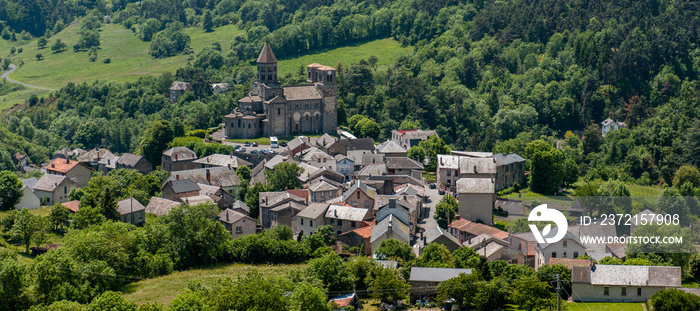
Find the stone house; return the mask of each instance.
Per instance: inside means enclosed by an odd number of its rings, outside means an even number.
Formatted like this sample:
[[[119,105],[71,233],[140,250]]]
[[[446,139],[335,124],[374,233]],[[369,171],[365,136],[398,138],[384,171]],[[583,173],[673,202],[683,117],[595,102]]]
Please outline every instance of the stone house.
[[[375,202],[375,197],[377,194],[376,190],[365,183],[360,181],[356,181],[341,197],[339,201],[354,207],[360,207],[370,209],[374,207]]]
[[[586,247],[581,242],[578,237],[573,234],[569,231],[567,232],[561,240],[554,243],[537,243],[535,246],[534,268],[537,269],[542,266],[548,264],[551,258],[571,258],[573,259],[586,254]],[[514,235],[528,242],[537,242],[532,232],[527,232]],[[558,229],[558,227],[554,227],[547,236],[556,236]]]
[[[387,171],[388,175],[403,175],[412,176],[415,178],[422,178],[422,173],[424,166],[419,162],[409,158],[405,157],[386,157],[386,163]]]
[[[95,170],[99,170],[99,162],[106,153],[112,153],[108,150],[103,148],[95,148],[87,152],[82,153],[81,155],[77,155],[77,161],[82,163],[87,166]],[[56,156],[60,158],[69,159],[74,155],[74,152],[68,149],[64,149],[61,154],[61,151],[57,152]]]
[[[190,180],[185,179],[181,180],[166,180],[162,188],[162,194],[163,198],[173,201],[181,201],[185,198],[199,195],[200,187],[194,182]]]
[[[510,239],[506,240],[499,238],[487,233],[483,233],[483,234],[470,238],[461,245],[474,249],[478,255],[485,257],[487,261],[503,260],[509,263],[525,265],[529,265],[530,262],[527,257],[527,253],[522,253],[527,251],[527,243],[521,243],[521,239],[511,237]]]
[[[121,216],[121,221],[127,223],[139,226],[145,224],[145,212],[146,208],[139,202],[135,198],[131,197],[120,201],[117,204],[117,209]]]
[[[301,160],[306,163],[317,168],[322,169],[327,169],[335,171],[337,166],[336,163],[335,158],[315,147],[311,147],[311,148],[301,152]]]
[[[393,215],[391,214],[387,217],[386,217],[375,225],[372,230],[371,243],[373,253],[376,253],[377,249],[383,241],[390,239],[395,239],[399,241],[410,245],[412,237],[408,224],[404,223]]]
[[[75,180],[79,188],[87,186],[89,181],[91,177],[91,173],[92,169],[77,161],[66,159],[55,159],[45,167],[46,171],[46,174],[64,176]]]
[[[439,283],[456,277],[462,274],[468,275],[472,273],[471,269],[439,268],[411,267],[409,282],[410,284],[410,301],[423,300],[427,298],[434,298],[437,294],[436,288]]]
[[[306,236],[310,235],[315,229],[319,227],[324,225],[324,218],[329,205],[328,203],[323,203],[315,202],[317,203],[312,203],[306,208],[293,217],[296,223],[296,227],[297,231],[294,232],[295,235],[302,234]]]
[[[216,217],[225,227],[230,233],[234,239],[244,235],[256,234],[256,220],[245,214],[240,213],[235,211],[231,209],[225,209]]]
[[[423,245],[426,246],[429,244],[434,243],[442,245],[446,247],[450,252],[454,252],[458,248],[462,246],[459,240],[438,226],[436,226],[433,228],[424,232],[423,235]]]
[[[493,222],[493,214],[494,204],[496,200],[495,186],[495,182],[493,178],[462,178],[457,181],[457,191],[459,195],[458,199],[459,207],[458,213],[465,219],[475,222],[481,222],[490,226]]]
[[[177,102],[178,98],[182,95],[189,89],[190,85],[190,83],[178,81],[174,81],[169,89],[169,100],[172,102]]]
[[[24,208],[29,209],[38,209],[41,205],[41,201],[34,192],[35,191],[31,188],[39,181],[35,178],[28,179],[22,180],[23,185],[22,188],[23,195],[20,200],[15,206],[16,209],[20,209]]]
[[[199,184],[203,184],[222,188],[226,193],[237,193],[241,183],[240,179],[234,170],[227,167],[211,167],[213,168],[191,169],[171,172],[169,177],[165,180],[182,180],[187,179]]]
[[[348,181],[353,177],[355,170],[355,165],[353,160],[344,155],[340,154],[336,156],[336,170],[344,176],[344,181]]]
[[[459,240],[460,243],[471,243],[470,240],[483,234],[488,234],[502,240],[508,239],[509,235],[508,233],[497,228],[480,223],[477,223],[463,218],[458,214],[457,214],[454,221],[448,225],[448,232]]]
[[[342,186],[330,180],[327,180],[323,177],[317,180],[316,180],[307,187],[310,193],[310,202],[325,202],[328,200],[339,197],[342,192]]]
[[[426,140],[433,135],[437,135],[436,131],[430,130],[425,131],[418,129],[412,130],[392,130],[392,135],[391,140],[403,147],[403,148],[407,150],[414,146],[418,145],[422,141]]]
[[[327,133],[326,133],[320,137],[311,138],[311,145],[312,145],[325,152],[330,155],[336,155],[340,154],[345,155],[347,152],[347,145],[342,143],[341,143],[339,139],[331,136]]]
[[[609,132],[618,130],[626,126],[626,122],[618,122],[613,120],[609,118],[608,118],[602,122],[601,123],[602,126],[601,131],[602,136],[605,137]]]
[[[389,215],[393,215],[409,226],[411,230],[411,233],[415,232],[418,221],[418,216],[420,212],[420,203],[416,196],[402,195],[377,195],[375,198],[375,203],[373,209],[376,221],[380,222]]]
[[[371,241],[372,235],[372,231],[375,225],[369,225],[364,227],[363,227],[343,233],[337,236],[337,240],[351,247],[358,247],[363,246],[364,252],[364,256],[372,256],[372,245]]]
[[[356,171],[358,165],[363,165],[362,160],[362,156],[366,154],[372,154],[376,153],[376,147],[372,138],[358,138],[356,139],[341,139],[341,143],[346,144],[346,155],[354,162],[356,166]]]
[[[526,185],[525,172],[525,159],[514,153],[507,154],[495,154],[494,158],[496,161],[496,191],[508,188],[517,183],[522,186]]]
[[[407,157],[407,150],[403,147],[397,143],[392,140],[389,140],[377,146],[378,152],[386,156],[387,158],[392,157]]]
[[[197,155],[191,150],[186,147],[174,147],[162,153],[161,165],[162,169],[169,172],[176,171],[194,169],[198,166],[193,162],[197,159]]]
[[[151,163],[147,159],[142,156],[129,153],[123,153],[117,161],[116,165],[116,169],[133,169],[138,171],[142,174],[145,175],[151,172],[153,168]]]
[[[367,221],[372,219],[372,217],[369,209],[363,208],[358,208],[345,205],[330,205],[325,215],[325,224],[333,227],[337,235],[362,227],[362,222]]]
[[[572,298],[577,302],[647,302],[651,296],[660,290],[681,287],[681,268],[670,266],[645,266],[623,265],[595,265],[591,267],[582,267],[576,266],[572,268],[572,291],[577,294]]]
[[[97,162],[98,166],[98,169],[105,174],[106,174],[110,171],[116,169],[117,163],[120,157],[108,151],[100,158],[101,159]]]
[[[66,176],[48,174],[44,174],[33,187],[34,193],[44,205],[51,205],[68,201],[68,195],[71,189],[79,187],[77,182],[74,178],[70,178]]]
[[[293,232],[298,232],[296,225],[293,220],[294,216],[305,209],[309,205],[308,192],[304,195],[297,191],[289,190],[288,191],[270,192],[259,192],[260,224],[265,230],[283,224],[292,228]]]

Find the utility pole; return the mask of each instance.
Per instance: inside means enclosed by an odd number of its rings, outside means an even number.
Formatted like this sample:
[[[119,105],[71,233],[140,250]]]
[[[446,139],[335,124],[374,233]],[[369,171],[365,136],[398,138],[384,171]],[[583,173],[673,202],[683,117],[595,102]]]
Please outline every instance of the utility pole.
[[[557,283],[556,293],[557,297],[557,311],[561,311],[561,301],[560,297],[561,285],[560,278],[559,274],[555,274]]]

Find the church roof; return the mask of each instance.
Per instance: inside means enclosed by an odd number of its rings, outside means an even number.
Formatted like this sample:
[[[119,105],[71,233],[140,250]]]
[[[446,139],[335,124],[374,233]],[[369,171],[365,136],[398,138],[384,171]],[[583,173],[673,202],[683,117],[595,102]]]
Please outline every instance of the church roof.
[[[263,47],[256,62],[259,63],[275,63],[278,61],[277,60],[274,54],[271,49],[270,45],[266,42]]]
[[[300,100],[319,99],[323,98],[322,94],[318,91],[317,87],[313,85],[303,86],[287,86],[283,87],[285,96],[288,101]]]

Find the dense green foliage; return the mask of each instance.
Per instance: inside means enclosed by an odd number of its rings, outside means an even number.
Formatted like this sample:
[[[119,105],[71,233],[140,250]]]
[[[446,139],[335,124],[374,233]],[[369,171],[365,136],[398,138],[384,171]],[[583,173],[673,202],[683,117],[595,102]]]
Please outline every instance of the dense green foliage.
[[[19,179],[13,172],[9,171],[0,171],[0,210],[4,211],[14,209],[16,204],[20,201],[23,195],[22,189],[23,185]]]

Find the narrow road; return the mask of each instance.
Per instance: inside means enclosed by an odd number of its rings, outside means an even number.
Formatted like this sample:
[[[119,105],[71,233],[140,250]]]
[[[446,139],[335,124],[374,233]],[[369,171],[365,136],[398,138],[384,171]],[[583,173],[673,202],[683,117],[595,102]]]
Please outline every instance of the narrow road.
[[[15,64],[10,64],[8,70],[3,73],[0,77],[1,78],[5,79],[10,82],[22,85],[27,87],[51,91],[55,89],[36,86],[35,86],[17,81],[10,78],[9,76],[16,68]]]

